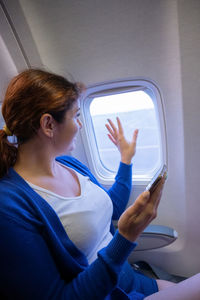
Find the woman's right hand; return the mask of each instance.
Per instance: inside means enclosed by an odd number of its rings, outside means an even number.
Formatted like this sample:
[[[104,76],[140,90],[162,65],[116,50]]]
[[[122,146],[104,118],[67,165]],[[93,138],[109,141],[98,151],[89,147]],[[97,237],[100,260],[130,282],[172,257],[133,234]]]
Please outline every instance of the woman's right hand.
[[[157,215],[157,209],[160,201],[165,180],[163,177],[161,181],[157,186],[153,193],[146,191],[140,194],[133,204],[124,211],[120,218],[118,222],[118,230],[121,235],[125,237],[128,241],[134,242],[143,231],[149,224]]]

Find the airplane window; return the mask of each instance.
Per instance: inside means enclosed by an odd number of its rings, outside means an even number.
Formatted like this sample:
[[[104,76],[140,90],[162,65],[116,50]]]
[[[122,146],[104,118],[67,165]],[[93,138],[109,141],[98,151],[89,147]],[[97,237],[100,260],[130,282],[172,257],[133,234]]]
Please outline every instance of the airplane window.
[[[164,118],[159,112],[159,102],[153,90],[145,86],[131,86],[124,86],[119,88],[105,89],[94,92],[89,92],[83,102],[84,106],[83,113],[88,118],[84,118],[86,123],[86,133],[89,137],[89,143],[88,148],[90,155],[89,161],[93,160],[93,169],[99,177],[108,178],[112,178],[112,175],[115,174],[118,168],[120,157],[118,150],[112,143],[107,136],[107,130],[105,126],[107,119],[111,119],[116,125],[116,116],[120,117],[124,130],[126,138],[131,140],[134,129],[138,128],[139,130],[136,153],[133,159],[133,178],[139,181],[149,180],[162,165],[165,160],[165,132],[161,130],[164,124]]]

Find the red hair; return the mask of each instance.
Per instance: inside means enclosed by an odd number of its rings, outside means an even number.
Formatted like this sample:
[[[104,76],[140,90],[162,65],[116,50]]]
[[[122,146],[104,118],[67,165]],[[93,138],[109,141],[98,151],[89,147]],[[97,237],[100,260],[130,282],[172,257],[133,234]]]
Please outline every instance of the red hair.
[[[17,139],[17,144],[21,144],[32,138],[37,132],[40,126],[40,118],[45,113],[50,113],[59,124],[63,121],[66,111],[70,109],[73,104],[79,97],[83,89],[83,85],[76,83],[72,83],[62,76],[58,75],[38,69],[28,69],[19,74],[11,80],[6,92],[2,107],[2,113],[7,127]],[[0,130],[0,177],[4,176],[8,169],[15,164],[17,156],[17,149],[16,145],[8,141],[6,133],[2,130]]]

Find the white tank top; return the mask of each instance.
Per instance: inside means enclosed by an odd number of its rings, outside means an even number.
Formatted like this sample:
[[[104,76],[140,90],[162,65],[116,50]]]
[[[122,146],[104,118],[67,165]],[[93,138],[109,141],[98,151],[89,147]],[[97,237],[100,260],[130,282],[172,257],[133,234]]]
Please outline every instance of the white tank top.
[[[44,198],[55,211],[60,219],[61,222],[65,229],[67,234],[71,240],[87,257],[89,264],[93,262],[97,257],[97,252],[108,244],[112,238],[112,234],[110,232],[111,219],[113,211],[113,207],[111,199],[105,191],[95,184],[87,177],[73,170],[78,177],[81,189],[81,195],[76,197],[64,197],[45,189],[31,183],[27,182],[42,198]]]

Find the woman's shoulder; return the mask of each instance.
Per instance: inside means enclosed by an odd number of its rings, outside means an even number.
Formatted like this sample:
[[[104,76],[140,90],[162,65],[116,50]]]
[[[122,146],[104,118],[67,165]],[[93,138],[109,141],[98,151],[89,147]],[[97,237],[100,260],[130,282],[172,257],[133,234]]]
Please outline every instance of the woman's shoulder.
[[[1,197],[0,206],[0,214],[9,216],[14,219],[22,220],[29,219],[33,219],[36,214],[33,206],[34,191],[30,187],[13,169],[10,169],[8,173],[4,177],[0,179],[0,193]]]
[[[91,173],[88,167],[81,162],[77,159],[71,156],[58,156],[60,157],[55,157],[57,158],[55,159],[61,163],[65,164],[65,165],[73,168],[77,170],[79,170],[85,173],[85,174],[90,173],[91,175]]]
[[[86,165],[85,165],[77,159],[71,156],[60,156],[56,158],[56,160],[74,169],[83,175],[89,177],[91,181],[100,186],[101,186],[95,177]]]

